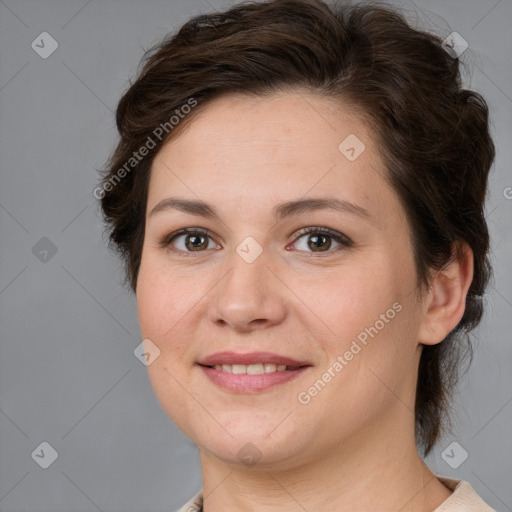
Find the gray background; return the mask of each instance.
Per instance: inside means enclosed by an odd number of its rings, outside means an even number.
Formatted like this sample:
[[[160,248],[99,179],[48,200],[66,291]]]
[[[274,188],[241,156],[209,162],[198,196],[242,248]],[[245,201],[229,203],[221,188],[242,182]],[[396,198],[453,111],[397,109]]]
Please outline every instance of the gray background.
[[[5,512],[174,511],[202,486],[196,447],[171,423],[154,396],[145,367],[133,354],[141,341],[134,297],[121,287],[122,265],[105,245],[97,202],[91,194],[98,177],[94,169],[100,168],[117,140],[113,112],[122,93],[134,75],[144,50],[195,14],[228,8],[230,2],[215,0],[88,1],[84,0],[0,0],[0,222],[2,241],[0,249],[0,511]],[[465,84],[483,93],[491,108],[493,132],[499,153],[491,175],[487,216],[492,238],[492,258],[496,276],[486,295],[487,314],[476,333],[474,364],[462,382],[457,403],[457,436],[446,438],[426,461],[437,474],[469,481],[491,506],[501,511],[512,510],[511,461],[512,386],[510,330],[512,326],[511,221],[512,215],[511,132],[512,95],[510,67],[512,0],[444,1],[391,2],[405,8],[411,21],[444,36],[457,30],[470,44],[462,59],[470,65]],[[46,30],[60,45],[51,56],[44,60],[31,47],[31,43]],[[453,470],[440,455],[455,440],[455,459],[466,450],[470,457]],[[51,452],[38,446],[46,440],[58,453],[58,458],[45,470],[37,464]]]

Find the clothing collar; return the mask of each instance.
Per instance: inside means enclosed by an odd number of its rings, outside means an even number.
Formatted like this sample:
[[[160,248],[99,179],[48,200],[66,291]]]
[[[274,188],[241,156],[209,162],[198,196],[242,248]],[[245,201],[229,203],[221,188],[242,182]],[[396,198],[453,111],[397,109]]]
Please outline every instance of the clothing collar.
[[[448,488],[452,491],[452,495],[437,508],[432,512],[497,512],[486,504],[467,481],[461,480],[456,480],[438,475],[435,476]],[[201,490],[177,512],[203,512],[203,492]]]

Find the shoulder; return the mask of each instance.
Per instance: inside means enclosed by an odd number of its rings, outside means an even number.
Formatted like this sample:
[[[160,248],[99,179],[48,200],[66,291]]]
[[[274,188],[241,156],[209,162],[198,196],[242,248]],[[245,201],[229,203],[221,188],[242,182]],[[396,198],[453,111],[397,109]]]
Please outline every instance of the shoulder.
[[[455,480],[436,475],[439,480],[452,491],[452,495],[439,506],[434,512],[497,512],[486,504],[467,481],[461,480]],[[202,512],[203,500],[202,489],[176,512]]]
[[[176,512],[202,512],[203,504],[203,494],[201,490]]]
[[[497,512],[486,504],[467,481],[461,480],[455,480],[436,475],[439,480],[447,487],[453,491],[451,496],[440,505],[434,512]]]

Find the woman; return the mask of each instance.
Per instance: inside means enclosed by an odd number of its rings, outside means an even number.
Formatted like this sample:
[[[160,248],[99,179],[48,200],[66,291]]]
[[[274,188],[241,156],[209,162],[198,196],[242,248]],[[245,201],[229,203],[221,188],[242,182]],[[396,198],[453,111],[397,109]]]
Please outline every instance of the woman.
[[[224,13],[196,17],[151,51],[139,76],[120,100],[116,116],[121,139],[105,170],[99,196],[112,241],[125,260],[127,280],[135,294],[150,379],[162,407],[179,428],[199,447],[204,489],[180,510],[214,512],[230,510],[397,511],[490,510],[467,482],[435,476],[422,460],[449,427],[449,400],[462,356],[461,340],[482,318],[482,297],[491,271],[487,260],[489,237],[483,211],[489,169],[494,159],[494,147],[488,131],[488,109],[482,97],[461,87],[458,60],[444,49],[440,38],[412,29],[398,13],[378,7],[344,6],[333,8],[318,0],[278,0],[237,5]]]

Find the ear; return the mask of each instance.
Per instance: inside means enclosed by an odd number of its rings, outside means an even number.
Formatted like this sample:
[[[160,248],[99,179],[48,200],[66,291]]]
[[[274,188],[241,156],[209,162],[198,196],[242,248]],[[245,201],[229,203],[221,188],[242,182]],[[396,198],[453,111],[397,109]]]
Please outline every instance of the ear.
[[[433,345],[442,341],[458,324],[464,313],[467,293],[473,278],[473,252],[467,243],[455,244],[451,259],[448,265],[436,274],[424,304],[425,308],[418,335],[418,342],[425,345]]]

